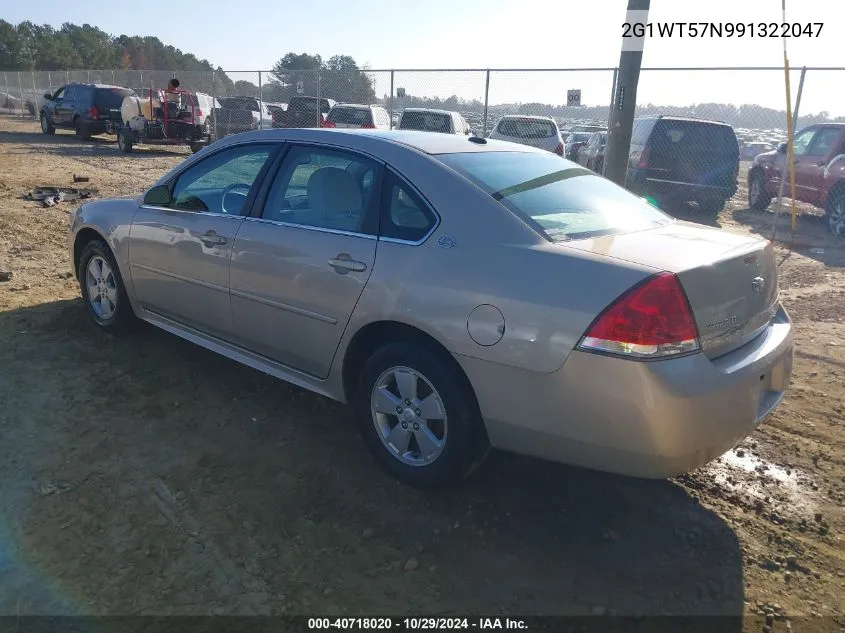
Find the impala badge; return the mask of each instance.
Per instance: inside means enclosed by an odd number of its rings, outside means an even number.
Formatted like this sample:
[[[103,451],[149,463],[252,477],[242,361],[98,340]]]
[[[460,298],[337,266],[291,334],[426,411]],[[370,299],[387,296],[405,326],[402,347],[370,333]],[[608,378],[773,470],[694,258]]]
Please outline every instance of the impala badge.
[[[752,279],[752,286],[754,293],[758,293],[765,289],[765,280],[763,276],[759,276]]]

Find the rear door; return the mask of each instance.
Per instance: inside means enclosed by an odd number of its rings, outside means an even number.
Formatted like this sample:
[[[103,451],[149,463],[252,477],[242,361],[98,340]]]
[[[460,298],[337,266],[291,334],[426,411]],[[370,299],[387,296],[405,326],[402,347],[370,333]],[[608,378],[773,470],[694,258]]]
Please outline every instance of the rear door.
[[[649,140],[649,163],[648,178],[665,182],[730,188],[735,185],[738,162],[738,142],[730,126],[700,121],[662,119],[657,122]]]
[[[193,164],[176,176],[171,184],[171,202],[166,204],[141,204],[131,225],[129,249],[130,269],[136,294],[143,307],[154,314],[206,333],[228,339],[232,336],[233,327],[229,288],[229,264],[236,235],[260,182],[266,164],[280,145],[267,143],[252,143],[231,146],[216,152]]]
[[[294,145],[289,149],[261,197],[264,201],[243,224],[235,242],[231,268],[231,297],[237,340],[244,347],[280,363],[320,378],[327,377],[336,350],[354,308],[370,275],[375,261],[378,224],[379,188],[382,166],[370,158],[350,152],[309,145]]]

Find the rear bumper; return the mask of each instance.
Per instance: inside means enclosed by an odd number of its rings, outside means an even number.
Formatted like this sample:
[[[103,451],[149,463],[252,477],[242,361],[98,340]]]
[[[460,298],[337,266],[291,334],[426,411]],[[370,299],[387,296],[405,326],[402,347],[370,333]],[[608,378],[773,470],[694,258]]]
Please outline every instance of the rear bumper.
[[[730,199],[738,190],[736,181],[726,184],[713,185],[647,178],[643,171],[633,170],[628,173],[628,188],[642,195],[655,195],[673,198],[679,201],[685,201],[709,198]]]
[[[553,374],[540,374],[458,356],[475,390],[491,443],[496,448],[623,475],[660,478],[688,472],[716,458],[745,438],[781,401],[789,382],[792,369],[793,342],[792,327],[787,313],[781,308],[766,330],[746,345],[714,360],[701,353],[667,361],[639,362],[573,350],[563,367]]]

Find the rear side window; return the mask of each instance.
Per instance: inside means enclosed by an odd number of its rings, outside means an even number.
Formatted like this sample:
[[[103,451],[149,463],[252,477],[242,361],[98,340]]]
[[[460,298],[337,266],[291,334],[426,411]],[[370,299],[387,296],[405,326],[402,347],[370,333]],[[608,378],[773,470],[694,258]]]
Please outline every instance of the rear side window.
[[[658,122],[650,141],[657,147],[666,147],[671,148],[682,155],[689,156],[702,153],[735,155],[738,151],[738,142],[733,129],[725,125],[695,121],[674,121],[665,119]]]
[[[835,146],[840,145],[836,142],[840,139],[840,130],[835,128],[823,128],[816,136],[808,152],[808,155],[822,157],[828,155]]]
[[[396,239],[412,242],[417,242],[423,239],[435,225],[437,221],[436,216],[414,192],[397,177],[389,171],[385,181],[383,200],[383,209],[380,230],[381,237]]]
[[[340,108],[336,107],[331,109],[326,120],[336,123],[355,125],[360,126],[366,124],[373,124],[372,115],[370,109],[356,108]]]
[[[438,159],[458,171],[485,191],[547,239],[555,242],[642,230],[668,224],[671,218],[635,195],[589,170],[575,166],[552,154],[511,152],[480,152],[436,155]]]
[[[117,88],[111,88],[109,89],[97,89],[95,92],[95,101],[94,105],[100,110],[120,109],[120,108],[125,97],[132,95],[135,92],[129,89]]]
[[[449,114],[432,112],[407,111],[403,113],[400,123],[400,129],[447,133],[451,133],[451,118]]]
[[[632,132],[631,144],[640,145],[644,145],[647,143],[649,135],[653,126],[654,120],[650,119],[635,120]]]
[[[501,119],[497,127],[497,131],[502,134],[516,138],[531,139],[549,138],[557,136],[557,132],[552,122],[540,119],[515,119]]]

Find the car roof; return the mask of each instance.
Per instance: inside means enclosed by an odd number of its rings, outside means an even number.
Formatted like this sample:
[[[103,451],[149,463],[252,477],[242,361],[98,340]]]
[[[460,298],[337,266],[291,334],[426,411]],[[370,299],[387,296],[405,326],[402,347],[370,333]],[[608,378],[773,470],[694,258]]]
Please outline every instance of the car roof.
[[[304,128],[276,128],[267,130],[247,132],[226,137],[216,142],[214,146],[249,141],[284,140],[332,144],[334,142],[362,151],[374,151],[381,143],[403,146],[429,155],[476,152],[496,152],[545,153],[545,150],[525,145],[489,139],[480,139],[476,137],[432,132],[409,130],[347,129]]]
[[[365,104],[347,103],[335,103],[334,107],[338,107],[359,108],[363,109],[380,108],[384,107],[377,104],[368,104],[370,105]]]
[[[96,89],[110,89],[133,90],[124,86],[120,86],[107,84],[103,84],[82,82],[72,82],[66,85],[69,86],[85,86],[92,87]]]
[[[421,108],[411,107],[406,109],[405,107],[404,112],[426,112],[442,114],[453,114],[458,112],[441,109],[427,108]]]
[[[552,117],[540,115],[516,114],[507,114],[503,115],[502,119],[527,119],[544,120],[554,122],[556,121]]]
[[[679,121],[684,121],[722,125],[730,125],[725,122],[711,119],[700,118],[689,116],[663,115],[649,115],[651,116],[638,117],[637,120],[656,120]]]

